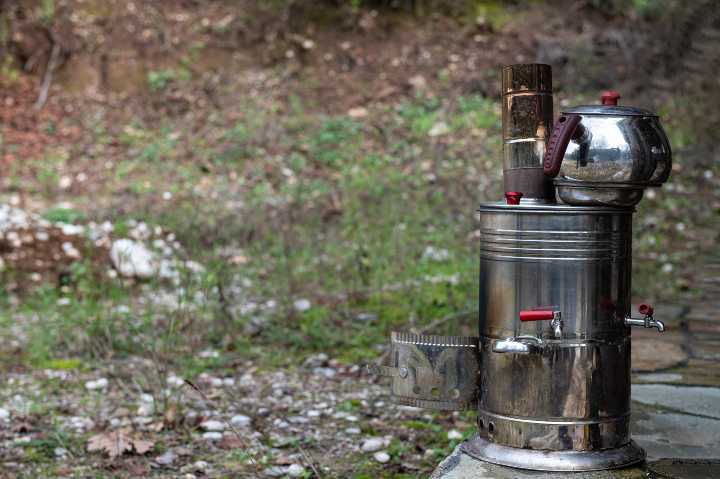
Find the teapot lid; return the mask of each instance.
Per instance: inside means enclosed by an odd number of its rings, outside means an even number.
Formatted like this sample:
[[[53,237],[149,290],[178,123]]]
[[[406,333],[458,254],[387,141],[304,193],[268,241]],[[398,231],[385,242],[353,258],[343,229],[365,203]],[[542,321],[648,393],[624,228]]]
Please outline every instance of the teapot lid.
[[[644,116],[657,117],[657,115],[647,110],[634,107],[622,106],[617,105],[620,95],[617,91],[612,90],[601,93],[601,105],[584,105],[573,107],[567,110],[562,113],[573,114],[603,115],[610,116]]]

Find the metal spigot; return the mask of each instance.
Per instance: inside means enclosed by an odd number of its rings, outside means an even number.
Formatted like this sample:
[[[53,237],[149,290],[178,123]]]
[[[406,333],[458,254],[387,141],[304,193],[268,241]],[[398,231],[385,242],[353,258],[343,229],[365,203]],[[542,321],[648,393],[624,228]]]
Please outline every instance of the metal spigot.
[[[625,317],[625,326],[642,326],[646,328],[655,328],[661,333],[665,331],[665,326],[662,321],[654,319],[653,316],[654,310],[652,306],[648,304],[641,304],[638,309],[638,312],[643,315],[642,319],[639,318]]]
[[[550,324],[553,330],[554,336],[558,339],[562,337],[562,329],[563,323],[560,311],[550,310],[524,310],[519,312],[519,317],[522,322],[529,321],[551,320]]]

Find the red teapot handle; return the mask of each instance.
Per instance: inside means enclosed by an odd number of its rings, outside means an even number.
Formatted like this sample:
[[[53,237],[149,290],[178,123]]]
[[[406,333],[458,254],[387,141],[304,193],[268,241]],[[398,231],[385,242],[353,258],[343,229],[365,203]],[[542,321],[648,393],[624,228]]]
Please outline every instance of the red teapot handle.
[[[565,154],[570,139],[576,136],[576,132],[581,119],[579,115],[564,114],[560,116],[554,126],[544,157],[543,165],[545,175],[552,178],[556,176],[559,172],[562,160]]]

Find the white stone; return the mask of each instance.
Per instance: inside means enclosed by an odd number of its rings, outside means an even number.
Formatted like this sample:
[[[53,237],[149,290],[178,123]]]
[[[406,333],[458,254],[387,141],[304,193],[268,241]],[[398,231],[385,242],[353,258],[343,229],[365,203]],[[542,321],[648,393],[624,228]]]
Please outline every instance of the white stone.
[[[381,463],[385,463],[389,462],[390,458],[390,456],[387,452],[383,451],[379,451],[381,452],[376,452],[373,456],[376,461]]]
[[[161,465],[165,465],[166,466],[170,465],[174,462],[177,457],[174,453],[170,451],[167,451],[161,455],[157,457],[156,456],[155,462]]]
[[[446,123],[441,121],[434,124],[428,133],[428,136],[435,137],[447,134],[450,132],[450,128]]]
[[[87,381],[85,384],[86,389],[91,390],[105,389],[108,385],[108,380],[105,378],[100,378],[96,380]]]
[[[311,303],[309,300],[305,299],[299,299],[294,302],[294,308],[299,312],[303,312],[309,310],[311,307]]]
[[[436,248],[432,246],[427,246],[424,251],[422,255],[423,259],[427,259],[439,262],[446,261],[450,258],[450,254],[449,250],[441,248]]]
[[[246,427],[250,425],[251,423],[251,418],[247,416],[240,414],[234,416],[230,419],[230,423],[234,426],[241,427]]]
[[[208,420],[203,422],[200,426],[207,431],[222,431],[226,428],[223,422],[215,420]]]
[[[357,435],[361,433],[361,429],[356,427],[350,427],[345,429],[345,433],[349,435]]]
[[[291,477],[301,477],[305,472],[305,468],[302,466],[298,464],[293,464],[289,466],[287,470],[287,474]]]
[[[449,431],[448,430],[447,436],[449,440],[455,440],[462,439],[463,436],[462,433],[457,430],[453,429]]]
[[[380,450],[385,446],[385,442],[382,438],[378,438],[374,437],[365,440],[362,444],[361,449],[364,452],[375,452]]]
[[[146,247],[142,243],[127,239],[120,239],[113,242],[110,252],[110,257],[114,267],[122,276],[129,277],[149,278],[155,275],[158,269],[157,261],[154,254]]]
[[[202,434],[203,439],[210,441],[217,441],[221,440],[223,436],[221,432],[213,431],[209,431]]]
[[[10,414],[9,410],[4,408],[0,408],[0,420],[4,421],[5,420],[9,419],[10,415]]]

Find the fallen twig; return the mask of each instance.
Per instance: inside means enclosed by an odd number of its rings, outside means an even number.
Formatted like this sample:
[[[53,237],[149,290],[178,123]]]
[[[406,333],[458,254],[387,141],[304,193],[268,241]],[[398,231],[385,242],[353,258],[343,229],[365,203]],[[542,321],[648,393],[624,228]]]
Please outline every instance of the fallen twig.
[[[315,474],[317,478],[321,478],[322,476],[318,469],[316,467],[313,460],[312,459],[309,454],[301,447],[303,446],[297,445],[298,449],[303,456],[305,460],[305,461],[313,471]]]
[[[38,111],[42,109],[47,100],[49,91],[52,81],[52,76],[58,62],[61,50],[59,43],[53,43],[53,45],[49,59],[44,74],[43,79],[38,97],[34,105],[34,109]]]

